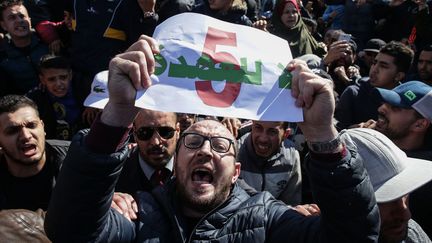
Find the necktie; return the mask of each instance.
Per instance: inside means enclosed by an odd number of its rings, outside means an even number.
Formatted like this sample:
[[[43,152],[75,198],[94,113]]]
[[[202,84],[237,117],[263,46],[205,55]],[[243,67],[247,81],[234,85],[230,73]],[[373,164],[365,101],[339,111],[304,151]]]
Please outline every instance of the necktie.
[[[170,176],[171,172],[166,168],[159,168],[161,169],[156,169],[152,176],[150,180],[153,186],[155,187],[159,185],[163,185],[167,180]]]

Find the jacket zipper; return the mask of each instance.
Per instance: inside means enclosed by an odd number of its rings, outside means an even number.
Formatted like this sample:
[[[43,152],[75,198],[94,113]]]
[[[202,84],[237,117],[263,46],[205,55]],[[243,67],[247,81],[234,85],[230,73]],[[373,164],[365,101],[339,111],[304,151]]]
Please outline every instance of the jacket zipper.
[[[219,207],[229,200],[232,196],[231,194],[227,199],[212,210],[206,214],[200,219],[191,232],[191,233],[188,238],[188,241],[186,242],[190,243],[191,241],[191,239],[193,235],[197,228],[197,226],[201,224],[203,220],[207,218],[207,216],[208,216],[214,212],[218,209],[219,209]]]

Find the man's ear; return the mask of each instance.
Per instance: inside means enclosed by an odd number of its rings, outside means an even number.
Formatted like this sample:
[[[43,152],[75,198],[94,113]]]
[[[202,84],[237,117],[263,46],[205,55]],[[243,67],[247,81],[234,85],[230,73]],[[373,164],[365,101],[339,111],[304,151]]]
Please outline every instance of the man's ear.
[[[175,142],[176,140],[178,144],[179,141],[178,141],[180,137],[180,123],[178,122],[176,122],[174,129],[175,127],[175,136],[174,134],[175,138]]]
[[[41,84],[44,85],[45,85],[45,80],[44,82],[43,75],[41,74],[39,74],[39,79]]]
[[[399,82],[403,81],[405,78],[405,73],[403,72],[398,72],[396,75],[395,80]]]
[[[419,132],[423,132],[427,131],[427,130],[431,124],[431,123],[428,119],[424,118],[421,118],[416,120],[413,125],[413,131]]]
[[[232,178],[232,184],[234,184],[237,180],[240,174],[241,168],[241,163],[239,162],[235,162],[235,170],[234,174]]]

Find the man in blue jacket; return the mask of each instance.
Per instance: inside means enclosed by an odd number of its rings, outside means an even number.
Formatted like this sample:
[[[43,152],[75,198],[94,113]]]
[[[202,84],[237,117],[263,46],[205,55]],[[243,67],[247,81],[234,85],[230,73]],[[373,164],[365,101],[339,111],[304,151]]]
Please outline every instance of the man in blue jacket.
[[[376,242],[378,237],[379,217],[373,189],[355,146],[347,146],[339,138],[338,133],[332,124],[334,101],[331,82],[314,75],[303,62],[294,61],[287,66],[293,75],[292,92],[298,106],[303,107],[305,122],[299,123],[312,151],[306,162],[314,194],[322,212],[322,217],[305,217],[286,205],[274,199],[269,193],[265,192],[250,196],[236,184],[240,171],[240,164],[235,159],[237,151],[233,135],[220,123],[208,120],[196,123],[183,133],[178,144],[175,160],[175,177],[162,187],[158,187],[150,193],[145,192],[138,195],[138,218],[136,222],[132,222],[110,209],[111,198],[127,152],[125,145],[127,134],[138,111],[134,105],[136,90],[150,85],[149,73],[154,73],[153,51],[158,52],[157,43],[149,37],[141,37],[140,41],[131,46],[128,51],[115,57],[110,64],[109,89],[110,99],[100,117],[93,125],[89,133],[81,132],[75,139],[65,162],[47,213],[45,228],[49,238],[55,242],[194,242],[202,241],[227,242]]]
[[[48,46],[41,42],[34,32],[31,31],[31,22],[26,8],[20,0],[8,0],[0,2],[0,25],[8,34],[9,38],[4,41],[4,49],[0,51],[0,71],[3,75],[0,78],[0,94],[6,95],[9,94],[24,94],[34,87],[38,85],[39,81],[37,68],[39,64],[39,60],[43,55],[48,54]]]

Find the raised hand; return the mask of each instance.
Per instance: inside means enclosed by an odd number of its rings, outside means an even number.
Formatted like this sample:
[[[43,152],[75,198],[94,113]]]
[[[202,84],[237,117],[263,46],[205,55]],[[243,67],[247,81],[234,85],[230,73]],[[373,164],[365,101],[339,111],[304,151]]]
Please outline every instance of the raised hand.
[[[159,53],[158,45],[155,40],[150,37],[142,35],[139,40],[132,45],[123,53],[118,55],[112,59],[109,65],[109,76],[108,81],[109,101],[104,110],[101,117],[101,121],[107,125],[116,126],[129,126],[137,114],[138,110],[134,105],[137,90],[148,88],[151,84],[150,75],[154,73],[155,67],[154,53]]]
[[[293,76],[292,83],[292,95],[296,100],[295,104],[299,107],[303,107],[304,122],[299,123],[300,128],[305,136],[306,140],[313,142],[325,142],[333,139],[338,135],[337,131],[333,125],[333,117],[335,106],[335,100],[333,94],[333,86],[331,81],[320,77],[313,73],[307,66],[305,62],[298,60],[294,60],[289,63],[287,68]]]
[[[138,208],[137,204],[132,196],[126,193],[115,192],[113,196],[113,201],[112,199],[111,207],[116,210],[121,214],[131,221],[137,219],[137,217],[136,213],[138,212]]]

